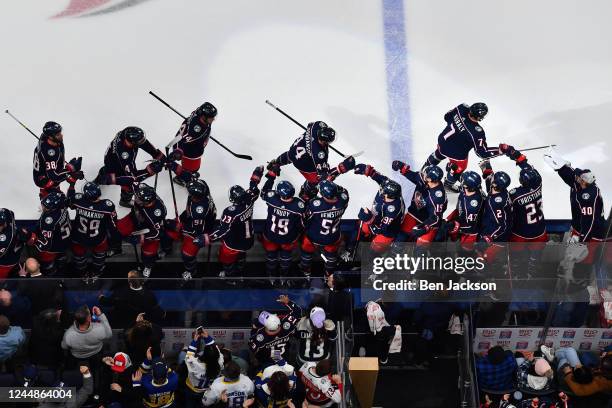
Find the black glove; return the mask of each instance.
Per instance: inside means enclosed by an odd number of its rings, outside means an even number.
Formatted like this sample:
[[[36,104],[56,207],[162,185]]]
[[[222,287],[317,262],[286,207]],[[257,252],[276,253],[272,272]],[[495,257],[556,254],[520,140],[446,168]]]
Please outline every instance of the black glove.
[[[353,156],[349,156],[338,165],[338,170],[340,174],[343,174],[350,170],[352,170],[355,166],[355,159]]]
[[[369,177],[375,173],[375,168],[368,164],[357,164],[354,169],[354,174],[364,175],[368,177]]]
[[[482,172],[483,176],[487,177],[493,173],[493,170],[489,160],[482,160],[479,164],[479,166]]]
[[[259,183],[263,175],[264,171],[264,167],[263,166],[259,166],[255,168],[251,176],[250,180],[256,183]]]
[[[147,167],[147,171],[151,174],[156,174],[162,171],[164,167],[164,163],[162,161],[158,160],[153,160]]]
[[[67,180],[70,184],[75,184],[77,180],[81,180],[84,179],[84,175],[83,171],[79,171],[81,170],[77,171],[70,172]]]
[[[367,223],[368,222],[372,219],[373,215],[368,209],[362,208],[361,208],[358,214],[358,219],[362,221]]]
[[[266,177],[270,178],[274,178],[279,176],[281,171],[281,167],[276,160],[273,160],[267,164],[267,172]]]
[[[80,171],[82,166],[82,157],[77,157],[79,158],[72,158],[69,162],[69,169],[72,171],[70,172]]]
[[[395,171],[400,171],[401,174],[405,174],[410,170],[410,166],[403,162],[398,160],[396,160],[392,162],[392,169]]]
[[[167,161],[177,161],[181,160],[183,156],[183,152],[182,149],[178,148],[177,148],[170,153],[169,154],[167,158]]]

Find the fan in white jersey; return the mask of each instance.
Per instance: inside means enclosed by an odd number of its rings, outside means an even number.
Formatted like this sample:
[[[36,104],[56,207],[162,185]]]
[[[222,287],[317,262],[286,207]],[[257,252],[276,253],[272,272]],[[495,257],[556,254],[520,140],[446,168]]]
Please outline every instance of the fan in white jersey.
[[[307,404],[322,408],[330,407],[341,402],[342,396],[342,384],[340,376],[336,374],[331,375],[331,363],[328,358],[317,363],[313,363],[309,362],[304,364],[299,371],[299,376],[305,388],[306,394],[306,400]]]
[[[333,321],[326,319],[326,312],[320,307],[313,307],[310,312],[309,316],[302,317],[298,322],[296,328],[296,335],[299,339],[299,350],[298,357],[301,363],[310,362],[317,362],[329,358],[331,353],[331,346],[337,337],[336,327]]]
[[[223,371],[225,375],[216,379],[205,393],[202,399],[203,406],[211,406],[220,402],[224,404],[223,406],[230,408],[239,408],[251,406],[255,402],[254,397],[254,384],[250,378],[240,373],[240,368],[235,362],[228,362]]]
[[[194,333],[192,342],[188,348],[185,358],[185,363],[187,370],[187,377],[185,383],[186,387],[185,398],[185,407],[187,408],[200,406],[200,402],[205,391],[220,373],[224,361],[223,357],[215,343],[214,338],[208,335],[208,332],[199,328]],[[197,354],[199,342],[203,342],[204,348]]]

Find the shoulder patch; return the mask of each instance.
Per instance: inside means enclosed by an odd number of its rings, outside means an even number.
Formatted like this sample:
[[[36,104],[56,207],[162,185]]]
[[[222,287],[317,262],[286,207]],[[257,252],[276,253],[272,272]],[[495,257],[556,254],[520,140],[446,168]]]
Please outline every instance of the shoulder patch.
[[[390,212],[394,212],[396,208],[394,205],[390,205],[387,207]]]
[[[298,204],[297,204],[300,209],[306,208],[305,207],[305,206],[304,202],[300,201],[298,201]]]
[[[127,160],[129,157],[129,153],[124,151],[124,152],[121,153],[121,158],[125,160]]]
[[[272,197],[274,196],[274,192],[272,191],[270,191],[267,193],[267,197]]]
[[[477,207],[478,205],[478,200],[473,199],[473,200],[470,201],[470,205],[473,207]]]
[[[516,188],[514,188],[510,190],[509,193],[511,194],[515,194],[516,192]]]
[[[319,159],[324,159],[325,157],[325,152],[323,151],[319,151],[317,155]]]
[[[105,200],[105,203],[107,207],[112,207],[114,205],[112,201],[110,200]]]
[[[435,196],[439,198],[443,196],[443,195],[442,191],[439,190],[435,192]]]
[[[494,201],[497,203],[501,203],[502,201],[502,197],[495,197]]]
[[[75,199],[79,200],[82,199],[83,195],[80,193],[78,193],[74,195]]]
[[[282,326],[284,330],[289,330],[291,326],[290,322],[286,321],[287,322],[284,322]]]
[[[51,149],[50,148],[47,152],[48,155],[52,157],[55,156],[56,152],[55,154],[55,150]]]
[[[312,203],[313,206],[318,207],[321,205],[321,201],[319,199],[315,199]]]
[[[475,126],[475,130],[478,132],[482,132],[484,130],[479,126]]]
[[[348,200],[348,196],[347,194],[343,192],[341,195],[341,198],[344,200]]]
[[[0,242],[2,242],[6,241],[7,238],[5,234],[0,234]]]
[[[197,212],[195,213],[201,214],[205,211],[204,210],[203,206],[197,206],[195,210]]]
[[[235,211],[236,207],[233,205],[230,206],[226,209],[229,211]]]
[[[51,217],[46,217],[44,221],[47,224],[52,224],[53,222],[53,218]]]
[[[196,132],[201,132],[202,128],[200,125],[195,125],[193,129]]]
[[[582,199],[586,200],[590,198],[590,194],[588,193],[583,193],[582,195]]]
[[[161,209],[155,209],[154,211],[154,215],[158,217],[161,216],[162,212]]]
[[[264,335],[262,334],[258,334],[256,337],[256,341],[260,342],[264,340]]]

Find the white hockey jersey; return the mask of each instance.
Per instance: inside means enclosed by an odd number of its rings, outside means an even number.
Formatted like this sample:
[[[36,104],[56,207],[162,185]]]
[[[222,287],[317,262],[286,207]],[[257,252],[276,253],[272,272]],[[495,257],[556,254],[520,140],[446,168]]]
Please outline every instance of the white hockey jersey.
[[[224,390],[228,398],[227,407],[232,408],[242,407],[244,402],[248,399],[253,397],[254,393],[254,383],[250,378],[242,374],[241,374],[238,380],[231,382],[222,377],[217,378],[212,384],[209,389],[204,392],[202,401],[205,406],[211,406],[221,401],[221,395]]]
[[[210,383],[215,379],[207,377],[207,369],[206,364],[198,359],[195,354],[197,347],[197,342],[193,341],[189,347],[185,357],[185,362],[188,372],[186,382],[186,386],[192,391],[196,393],[203,393],[210,385]],[[222,354],[219,354],[219,367],[223,367],[224,363]],[[211,343],[206,345],[214,344],[214,339]]]
[[[306,398],[309,403],[324,408],[328,407],[341,402],[342,395],[340,385],[333,382],[330,375],[328,375],[321,377],[317,375],[315,371],[316,363],[308,362],[303,364],[299,371],[300,378],[305,387],[306,393]]]

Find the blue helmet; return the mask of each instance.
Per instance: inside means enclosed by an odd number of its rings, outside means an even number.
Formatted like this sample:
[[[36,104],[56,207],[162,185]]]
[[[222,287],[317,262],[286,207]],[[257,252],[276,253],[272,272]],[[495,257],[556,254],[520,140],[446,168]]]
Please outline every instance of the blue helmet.
[[[62,132],[62,126],[58,123],[53,121],[49,121],[44,124],[43,129],[43,135],[48,137],[52,137]]]
[[[388,179],[382,184],[381,189],[382,194],[388,197],[389,198],[394,199],[400,197],[401,197],[402,193],[400,184],[392,180]]]
[[[511,182],[510,176],[506,173],[502,171],[499,171],[494,173],[493,178],[493,186],[498,190],[506,190],[509,186]]]
[[[187,190],[190,196],[194,196],[197,198],[203,198],[209,195],[209,188],[206,182],[200,179],[197,179],[192,181],[187,184]]]
[[[462,186],[466,188],[470,191],[476,191],[480,189],[482,181],[481,176],[477,173],[473,171],[465,171],[461,177],[461,182]]]
[[[101,195],[101,191],[99,186],[95,183],[91,182],[87,182],[83,187],[83,195],[88,199],[94,201],[92,200],[97,200]]]
[[[141,202],[145,204],[149,204],[153,202],[158,197],[154,188],[144,183],[141,183],[137,186],[135,194],[137,199]]]
[[[209,102],[206,102],[203,104],[195,110],[196,116],[202,116],[206,118],[212,118],[216,117],[217,113],[217,111],[216,107]]]
[[[326,180],[324,180],[319,183],[319,189],[320,195],[324,198],[331,200],[336,199],[338,196],[338,186],[334,183],[330,181]]]
[[[65,205],[65,201],[66,197],[62,192],[58,191],[52,191],[45,197],[41,201],[41,203],[46,210],[55,210],[61,208]]]
[[[328,143],[332,143],[335,139],[335,131],[324,122],[322,121],[316,121],[308,125],[308,130],[311,134],[314,139],[318,141],[323,141]]]
[[[541,184],[542,180],[540,175],[535,169],[531,168],[521,169],[519,176],[519,180],[520,184],[524,187],[531,188],[537,188]]]
[[[144,132],[141,128],[133,126],[129,126],[122,130],[121,132],[124,138],[134,145],[141,145],[146,142],[146,137]]]
[[[235,204],[240,204],[246,201],[247,197],[247,193],[244,189],[244,188],[239,185],[235,185],[230,188],[229,195],[229,201]]]
[[[0,224],[5,225],[3,224],[7,224],[10,220],[11,218],[9,210],[8,210],[4,208],[0,208]]]
[[[488,108],[486,104],[481,102],[477,102],[477,103],[472,104],[469,109],[470,114],[477,120],[479,121],[484,119],[488,112]]]
[[[444,174],[443,170],[439,167],[435,165],[430,165],[432,166],[428,166],[423,169],[424,178],[431,180],[433,182],[438,182],[442,179]]]
[[[295,189],[294,187],[289,181],[283,180],[278,183],[276,187],[276,191],[280,197],[284,199],[288,199],[293,197],[295,193]]]

